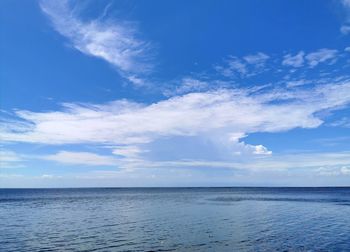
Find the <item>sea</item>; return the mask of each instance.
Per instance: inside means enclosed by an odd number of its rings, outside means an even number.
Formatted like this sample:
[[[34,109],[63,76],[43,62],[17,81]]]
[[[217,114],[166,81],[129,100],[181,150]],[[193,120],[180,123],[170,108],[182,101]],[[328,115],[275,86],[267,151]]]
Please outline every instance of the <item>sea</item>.
[[[258,188],[231,187],[227,188],[86,188],[64,189],[0,189],[0,252],[17,251],[188,251],[350,251],[350,187],[304,188]]]

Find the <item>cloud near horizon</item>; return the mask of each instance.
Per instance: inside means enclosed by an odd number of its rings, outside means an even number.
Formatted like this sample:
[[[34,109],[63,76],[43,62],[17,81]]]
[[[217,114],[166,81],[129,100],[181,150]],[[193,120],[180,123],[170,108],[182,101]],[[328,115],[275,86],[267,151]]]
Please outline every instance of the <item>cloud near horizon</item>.
[[[296,128],[316,128],[324,122],[319,112],[336,110],[342,108],[350,103],[350,82],[343,82],[318,86],[311,89],[275,89],[255,92],[248,89],[225,89],[214,91],[188,94],[174,97],[151,104],[142,104],[124,100],[119,100],[103,104],[64,103],[61,111],[37,112],[20,110],[16,111],[12,120],[4,123],[0,132],[1,138],[8,142],[22,142],[53,145],[76,144],[91,144],[99,146],[104,149],[111,149],[112,153],[125,161],[133,161],[136,165],[139,160],[146,160],[153,152],[157,142],[181,137],[185,139],[192,138],[193,147],[205,152],[204,148],[211,148],[220,152],[220,156],[211,155],[212,161],[229,160],[237,160],[242,156],[249,157],[271,155],[271,151],[264,146],[247,144],[243,142],[243,138],[250,134],[260,132],[278,132],[290,130]],[[56,161],[71,157],[68,152],[62,152],[46,158]],[[115,159],[106,160],[96,156],[97,164],[113,164]],[[185,155],[176,157],[180,160],[192,157]],[[181,153],[181,145],[176,152]],[[87,154],[85,159],[91,158]],[[174,158],[169,156],[170,161]]]

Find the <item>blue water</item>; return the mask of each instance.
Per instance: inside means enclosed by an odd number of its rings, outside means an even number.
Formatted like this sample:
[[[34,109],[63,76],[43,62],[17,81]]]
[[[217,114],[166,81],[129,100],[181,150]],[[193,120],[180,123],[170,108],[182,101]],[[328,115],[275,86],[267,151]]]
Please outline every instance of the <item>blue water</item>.
[[[211,251],[350,251],[350,188],[188,188],[120,189],[116,188],[104,189],[0,189],[0,251]]]

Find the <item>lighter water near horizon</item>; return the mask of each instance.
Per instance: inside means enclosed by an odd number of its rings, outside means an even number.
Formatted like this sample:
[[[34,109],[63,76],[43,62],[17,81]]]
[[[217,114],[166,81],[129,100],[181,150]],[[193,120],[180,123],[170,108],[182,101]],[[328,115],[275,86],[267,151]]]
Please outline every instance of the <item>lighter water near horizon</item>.
[[[0,189],[0,251],[350,251],[350,188],[91,188],[87,189]]]

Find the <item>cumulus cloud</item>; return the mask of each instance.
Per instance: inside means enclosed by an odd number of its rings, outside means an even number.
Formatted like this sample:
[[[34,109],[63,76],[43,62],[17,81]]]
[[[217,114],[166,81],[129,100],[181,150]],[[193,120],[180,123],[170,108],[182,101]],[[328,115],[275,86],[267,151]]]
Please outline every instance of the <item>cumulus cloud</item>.
[[[272,153],[272,151],[269,151],[265,146],[261,145],[256,145],[258,146],[254,146],[254,150],[255,149],[253,153],[255,154],[262,155],[271,155]]]
[[[43,12],[48,16],[56,30],[62,35],[67,38],[74,48],[85,54],[103,59],[116,67],[120,74],[131,82],[137,85],[141,84],[141,78],[135,75],[144,73],[150,70],[151,66],[148,61],[148,52],[149,44],[137,38],[137,32],[135,28],[132,24],[124,22],[103,22],[99,19],[85,21],[81,20],[74,9],[70,7],[71,1],[66,0],[58,1],[41,1],[40,6]]]

